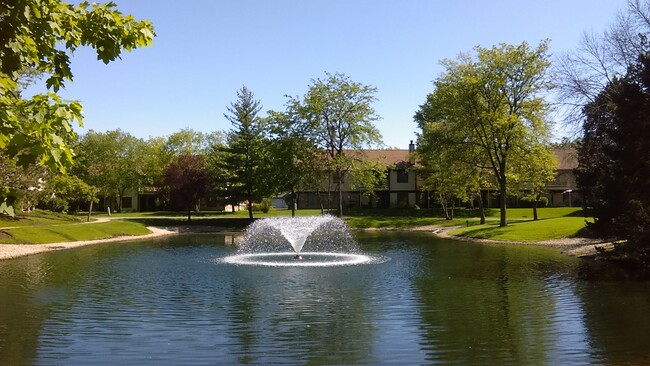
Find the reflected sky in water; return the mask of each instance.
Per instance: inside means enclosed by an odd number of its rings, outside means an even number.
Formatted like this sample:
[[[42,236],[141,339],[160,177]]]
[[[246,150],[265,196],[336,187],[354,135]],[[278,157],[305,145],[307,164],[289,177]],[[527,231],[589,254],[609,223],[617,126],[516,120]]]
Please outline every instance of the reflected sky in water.
[[[441,240],[423,233],[354,233],[364,253],[390,259],[380,263],[323,268],[246,266],[229,264],[218,260],[236,253],[233,237],[220,235],[190,235],[131,243],[99,245],[0,262],[0,364],[78,365],[99,364],[366,364],[593,364],[650,363],[650,313],[650,287],[647,282],[583,281],[578,276],[589,262],[564,256],[547,248],[495,246]]]

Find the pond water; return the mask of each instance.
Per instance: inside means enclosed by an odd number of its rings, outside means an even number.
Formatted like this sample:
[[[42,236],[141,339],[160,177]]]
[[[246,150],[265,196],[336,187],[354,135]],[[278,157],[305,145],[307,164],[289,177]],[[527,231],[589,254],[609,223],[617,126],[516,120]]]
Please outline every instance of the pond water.
[[[119,244],[106,244],[50,253],[0,262],[0,365],[195,364],[463,364],[650,364],[650,283],[642,282],[597,281],[580,279],[590,262],[564,256],[547,248],[495,246],[441,240],[423,233],[354,233],[364,253],[387,259],[370,264],[329,267],[269,267],[228,264],[220,259],[235,253],[232,235],[190,235]]]

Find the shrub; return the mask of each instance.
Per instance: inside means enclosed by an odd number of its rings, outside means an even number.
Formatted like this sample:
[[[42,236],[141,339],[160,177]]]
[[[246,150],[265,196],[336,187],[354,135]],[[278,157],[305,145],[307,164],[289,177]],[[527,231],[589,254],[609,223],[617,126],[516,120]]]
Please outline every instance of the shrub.
[[[535,196],[526,196],[519,199],[519,206],[523,208],[530,208],[534,207],[535,200]],[[548,201],[547,197],[541,197],[537,205],[538,208],[543,208],[547,207],[548,203]]]
[[[259,203],[254,203],[253,206],[253,211],[260,211],[264,213],[268,213],[270,210],[272,206],[271,202],[272,202],[271,198],[265,198]]]

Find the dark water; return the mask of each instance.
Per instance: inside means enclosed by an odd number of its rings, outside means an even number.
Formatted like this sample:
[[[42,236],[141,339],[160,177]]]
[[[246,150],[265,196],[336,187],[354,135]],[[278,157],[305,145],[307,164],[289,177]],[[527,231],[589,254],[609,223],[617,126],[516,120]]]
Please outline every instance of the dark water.
[[[330,268],[277,268],[242,266],[219,263],[218,259],[233,253],[232,238],[219,235],[183,236],[136,243],[108,244],[0,262],[0,365],[195,364],[362,364],[366,365],[465,364],[553,365],[568,364],[650,364],[650,284],[646,282],[625,282],[580,280],[579,274],[589,263],[542,248],[490,246],[444,241],[422,234],[381,234],[355,234],[364,252],[391,258],[384,263]]]

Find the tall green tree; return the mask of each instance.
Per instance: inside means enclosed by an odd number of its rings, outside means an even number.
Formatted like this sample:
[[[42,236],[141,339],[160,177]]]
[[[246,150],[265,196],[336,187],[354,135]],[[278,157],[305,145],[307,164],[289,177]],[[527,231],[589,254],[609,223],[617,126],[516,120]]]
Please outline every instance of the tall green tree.
[[[224,141],[223,133],[217,131],[210,133],[205,133],[188,128],[185,128],[168,136],[164,145],[164,150],[169,156],[192,155],[206,155],[210,150],[213,145],[222,145]]]
[[[480,189],[481,167],[476,165],[475,156],[468,150],[474,146],[458,143],[454,137],[454,131],[447,128],[444,123],[433,120],[426,121],[423,116],[415,115],[422,130],[418,137],[418,145],[416,153],[419,164],[419,174],[424,177],[422,188],[434,192],[436,199],[440,204],[446,219],[450,221],[453,217],[453,205],[451,212],[448,208],[449,204],[454,204],[457,200],[468,201],[476,196],[479,200],[480,214],[484,223],[484,214]],[[427,119],[433,117],[429,115]]]
[[[217,180],[221,186],[221,194],[234,204],[246,200],[250,219],[253,220],[253,203],[273,194],[273,186],[267,182],[268,177],[264,174],[269,163],[266,153],[267,140],[263,120],[257,115],[261,109],[260,101],[254,99],[253,93],[244,86],[237,93],[237,100],[231,103],[225,116],[231,123],[233,127],[227,134],[226,147],[216,148],[216,153],[220,154],[220,158],[217,162],[218,174]]]
[[[583,139],[579,151],[579,166],[577,170],[577,181],[593,209],[595,221],[590,227],[603,237],[614,237],[627,240],[626,251],[644,265],[646,269],[650,269],[650,179],[650,110],[650,56],[645,54],[640,56],[639,62],[621,79],[614,79],[600,94],[593,103],[585,107],[586,118],[583,127]]]
[[[122,199],[128,189],[137,189],[149,182],[146,178],[147,145],[144,141],[118,129],[102,133],[91,130],[82,136],[77,147],[79,155],[78,163],[75,169],[76,174],[90,184],[98,188],[98,194],[110,202],[115,201],[118,211],[122,211]]]
[[[437,109],[436,115],[443,120],[445,128],[455,131],[453,136],[460,136],[453,144],[470,144],[478,148],[467,150],[474,154],[478,151],[480,155],[477,160],[485,162],[494,175],[500,196],[500,226],[507,226],[506,207],[508,188],[508,178],[511,173],[510,158],[516,156],[525,160],[534,144],[547,146],[548,128],[545,118],[547,106],[540,94],[550,87],[546,74],[549,64],[547,52],[548,46],[547,42],[542,42],[538,47],[531,49],[526,42],[516,46],[503,44],[488,49],[476,46],[476,55],[461,54],[457,60],[446,60],[442,63],[446,70],[435,82],[435,89],[428,99]]]
[[[296,191],[306,189],[318,189],[322,179],[322,167],[319,163],[322,158],[322,154],[310,136],[311,131],[304,129],[305,125],[296,122],[289,113],[269,111],[266,123],[270,130],[269,158],[271,162],[269,174],[277,188],[277,192],[288,192],[287,200],[291,211],[292,217],[295,216],[296,202]]]
[[[10,156],[17,158],[18,164],[23,166],[36,163],[63,171],[71,165],[73,156],[68,142],[73,139],[72,123],[76,120],[81,124],[82,108],[80,103],[64,101],[56,94],[73,76],[70,66],[70,57],[78,47],[89,46],[97,50],[97,58],[105,63],[115,60],[124,51],[151,44],[154,36],[152,24],[147,21],[136,21],[131,15],[124,15],[117,10],[114,3],[100,4],[84,2],[74,5],[57,0],[0,0],[0,91],[0,148]],[[48,92],[36,95],[28,99],[22,97],[19,91],[19,78],[26,73],[45,75]],[[0,199],[6,193],[0,191]]]
[[[326,78],[312,80],[307,93],[302,99],[296,98],[289,98],[288,107],[291,114],[298,117],[297,121],[311,129],[313,138],[318,147],[325,151],[333,177],[338,195],[338,214],[343,215],[343,199],[342,186],[348,174],[353,182],[356,174],[357,182],[371,176],[364,173],[373,168],[360,163],[358,151],[369,146],[382,144],[381,135],[373,123],[379,118],[372,105],[376,100],[376,88],[352,81],[347,75],[339,73],[332,74],[326,73]],[[371,182],[364,182],[364,186],[371,189],[376,185]]]
[[[533,220],[538,220],[538,206],[547,184],[555,179],[557,172],[557,162],[554,152],[542,144],[533,144],[524,158],[519,160],[516,155],[513,160],[515,174],[513,179],[518,186],[519,190],[528,190],[533,197]]]

